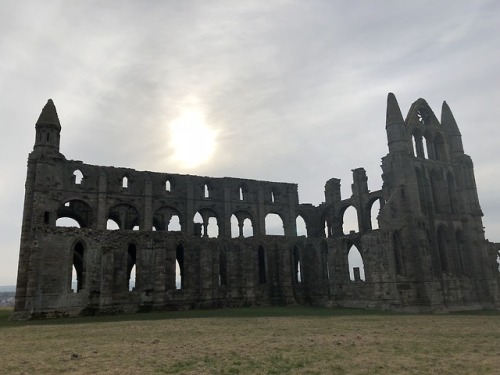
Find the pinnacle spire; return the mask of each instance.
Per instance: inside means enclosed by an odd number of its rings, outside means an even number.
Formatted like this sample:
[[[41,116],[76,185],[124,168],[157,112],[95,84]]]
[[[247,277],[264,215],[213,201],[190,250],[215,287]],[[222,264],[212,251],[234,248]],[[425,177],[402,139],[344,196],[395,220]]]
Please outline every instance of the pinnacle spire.
[[[388,95],[387,102],[386,123],[386,127],[392,124],[397,123],[404,123],[404,120],[398,103],[394,94],[393,93],[389,93]]]
[[[59,130],[61,127],[55,106],[52,100],[53,99],[49,99],[43,109],[36,123],[36,125],[40,125],[44,124],[55,125]]]
[[[458,126],[451,110],[446,101],[444,101],[442,107],[441,119],[441,123],[444,127],[448,127],[451,131],[451,135],[461,135]]]

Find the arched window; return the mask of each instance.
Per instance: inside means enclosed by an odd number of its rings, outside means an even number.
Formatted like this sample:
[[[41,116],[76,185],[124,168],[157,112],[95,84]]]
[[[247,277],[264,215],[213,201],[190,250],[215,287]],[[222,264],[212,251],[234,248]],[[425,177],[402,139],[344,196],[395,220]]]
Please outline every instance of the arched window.
[[[58,210],[56,212],[56,219],[55,226],[70,227],[87,228],[91,226],[93,221],[93,211],[90,205],[84,201],[75,199],[74,200],[70,200],[59,206]],[[44,212],[44,217],[46,224],[50,223],[51,214],[49,211],[46,215]]]
[[[357,211],[353,206],[349,206],[344,212],[343,217],[343,230],[344,234],[348,235],[351,232],[359,232],[359,228],[358,221]]]
[[[217,238],[219,235],[219,228],[217,218],[212,216],[213,217],[209,217],[208,221],[207,230],[207,234],[209,238]]]
[[[210,190],[208,184],[205,184],[204,187],[204,198],[210,198]]]
[[[83,184],[82,183],[84,177],[82,172],[78,169],[76,169],[73,173],[74,183],[77,185]]]
[[[435,160],[435,156],[433,138],[432,134],[428,131],[424,134],[424,141],[425,139],[424,146],[424,154],[426,159],[428,159]]]
[[[271,193],[271,202],[274,203],[275,203],[275,198],[276,198],[274,190],[272,190]]]
[[[240,186],[239,191],[239,199],[240,201],[244,201],[246,199],[245,194],[245,190],[243,186]]]
[[[73,260],[72,269],[73,275],[71,284],[71,288],[77,293],[81,291],[85,286],[86,267],[84,255],[84,247],[82,242],[77,242],[73,249]]]
[[[294,246],[293,253],[293,262],[294,278],[294,282],[298,284],[302,282],[302,276],[301,261],[300,252],[298,248]]]
[[[106,229],[109,230],[118,230],[120,229],[118,224],[115,220],[111,219],[108,219],[107,222]]]
[[[56,226],[59,227],[73,227],[80,228],[80,225],[75,219],[67,217],[61,217],[56,220]]]
[[[243,237],[250,237],[254,234],[252,221],[248,218],[246,218],[243,222]]]
[[[184,272],[184,250],[183,245],[179,244],[176,249],[176,275],[175,279],[176,289],[184,289],[185,287]]]
[[[140,218],[139,212],[133,205],[125,203],[120,203],[110,208],[108,215],[108,219],[115,221],[118,225],[119,229],[124,230],[133,230],[134,228],[137,230],[141,221],[141,216]]]
[[[306,225],[305,221],[301,215],[297,216],[296,221],[297,235],[300,236],[306,236],[307,238],[307,232]]]
[[[125,175],[122,179],[122,188],[126,189],[127,187],[128,189],[128,177],[126,176]]]
[[[348,254],[349,273],[351,281],[365,281],[365,276],[364,263],[361,254],[356,246],[353,243]]]
[[[180,219],[178,215],[172,215],[168,224],[167,231],[171,232],[176,231],[180,231],[182,230],[181,227]]]
[[[168,178],[165,182],[165,191],[167,192],[171,192],[171,183],[169,179]]]
[[[238,219],[235,214],[231,215],[230,223],[231,225],[231,237],[233,238],[240,237],[240,231]]]
[[[205,235],[204,224],[203,219],[200,213],[198,211],[193,218],[195,235],[200,237]]]
[[[415,129],[413,132],[412,136],[413,142],[413,146],[414,156],[418,157],[419,158],[425,158],[424,146],[423,145],[422,135],[419,129]]]
[[[132,243],[128,245],[127,254],[127,290],[132,291],[136,286],[136,265],[137,253],[136,246]]]
[[[259,246],[258,251],[258,268],[259,284],[265,284],[267,281],[266,259],[265,249],[261,246]]]
[[[370,211],[371,223],[371,230],[375,230],[379,229],[378,217],[380,212],[381,206],[381,204],[380,199],[376,199],[372,204]]]
[[[266,235],[284,235],[284,232],[283,221],[279,215],[274,213],[269,213],[265,218],[265,231]]]
[[[324,226],[325,236],[327,238],[329,238],[333,236],[333,229],[329,219],[325,219],[324,221],[325,227]]]

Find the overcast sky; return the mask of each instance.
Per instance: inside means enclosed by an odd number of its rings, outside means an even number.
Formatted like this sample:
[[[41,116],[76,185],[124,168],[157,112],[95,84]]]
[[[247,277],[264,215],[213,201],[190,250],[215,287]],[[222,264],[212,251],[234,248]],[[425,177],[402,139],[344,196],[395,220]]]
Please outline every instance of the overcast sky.
[[[462,132],[465,152],[473,158],[487,238],[500,243],[499,153],[500,123],[500,1],[470,1],[340,1],[328,0],[286,1],[122,1],[35,1],[1,0],[0,5],[0,122],[3,145],[0,149],[2,176],[1,188],[0,285],[14,285],[16,277],[27,157],[33,146],[36,120],[49,97],[54,100],[62,126],[61,151],[66,157],[92,164],[123,166],[137,169],[214,176],[228,176],[298,183],[300,202],[318,204],[324,200],[324,183],[331,177],[341,178],[343,198],[350,197],[351,170],[361,166],[367,170],[370,191],[381,189],[381,159],[387,152],[385,117],[387,93],[394,92],[405,117],[412,103],[423,96],[439,118],[443,99],[449,104]],[[186,150],[186,132],[197,151]]]

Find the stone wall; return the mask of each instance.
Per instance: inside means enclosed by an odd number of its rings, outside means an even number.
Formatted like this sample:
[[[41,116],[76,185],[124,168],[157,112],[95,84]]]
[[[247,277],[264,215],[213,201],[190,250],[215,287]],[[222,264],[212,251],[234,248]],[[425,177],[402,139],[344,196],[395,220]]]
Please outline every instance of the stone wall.
[[[230,178],[220,178],[141,171],[125,168],[95,166],[67,159],[59,152],[60,126],[54,104],[49,100],[37,122],[35,147],[29,155],[14,319],[81,314],[104,314],[158,310],[300,304],[423,311],[444,311],[464,309],[498,308],[500,299],[497,255],[499,246],[485,240],[471,157],[464,154],[459,130],[448,106],[444,102],[441,123],[423,99],[416,100],[404,120],[394,95],[389,94],[386,123],[389,151],[382,160],[383,188],[370,192],[364,168],[353,169],[352,196],[341,198],[340,180],[333,178],[325,183],[325,202],[317,206],[299,203],[297,184]],[[351,207],[356,210],[358,230],[347,231],[344,224],[345,211]],[[270,235],[267,219],[276,214],[281,235]],[[296,218],[304,219],[307,234],[298,236]],[[74,219],[75,228],[61,227],[61,218]],[[373,219],[372,208],[377,201],[381,207],[377,217]]]

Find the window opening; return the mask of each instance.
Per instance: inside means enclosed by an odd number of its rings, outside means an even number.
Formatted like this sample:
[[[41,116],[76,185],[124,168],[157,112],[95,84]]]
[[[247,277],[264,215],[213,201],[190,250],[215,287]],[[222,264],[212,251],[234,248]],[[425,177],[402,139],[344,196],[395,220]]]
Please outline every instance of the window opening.
[[[357,211],[354,206],[350,206],[344,211],[343,220],[343,231],[346,236],[352,232],[359,232],[358,218]]]
[[[136,247],[133,243],[128,245],[127,254],[127,288],[130,292],[131,291],[135,288],[136,284],[136,268],[137,252]]]
[[[273,191],[271,191],[271,202],[274,203],[275,203],[275,192]]]
[[[167,179],[165,183],[165,189],[167,192],[171,192],[171,182]]]
[[[375,230],[379,229],[378,217],[381,208],[380,199],[376,199],[373,203],[370,210],[371,216],[371,230]]]
[[[307,232],[306,225],[305,221],[301,215],[297,216],[296,221],[297,235],[300,236],[306,236],[307,238]]]
[[[356,246],[353,244],[350,249],[348,254],[349,274],[351,281],[365,281],[365,273],[363,260],[361,254]]]
[[[125,175],[122,180],[122,188],[128,188],[128,179]]]
[[[120,229],[118,224],[115,220],[111,219],[108,219],[107,222],[106,229],[109,230],[118,230]]]
[[[426,125],[430,123],[430,114],[426,108],[422,107],[418,109],[417,115],[418,119],[421,124]]]
[[[206,198],[210,198],[210,190],[208,184],[205,184],[204,187],[204,197]]]
[[[185,285],[184,276],[184,249],[182,245],[178,245],[176,249],[176,275],[175,279],[176,289],[181,290],[179,289],[184,289]]]
[[[253,225],[251,220],[248,218],[246,218],[243,222],[243,237],[250,237],[254,235]]]
[[[240,187],[239,190],[239,200],[241,201],[245,200],[244,192],[243,187]]]
[[[239,237],[240,235],[240,230],[239,225],[238,218],[233,214],[230,219],[231,229],[231,237],[234,238]]]
[[[181,231],[181,226],[180,219],[178,215],[172,215],[172,216],[168,224],[168,226],[167,230],[172,232],[173,231]]]
[[[217,238],[219,235],[219,229],[217,219],[214,217],[210,217],[208,220],[207,231],[208,237],[213,238]]]
[[[75,219],[67,217],[61,217],[56,220],[56,227],[68,227],[79,228],[81,227],[79,223]]]
[[[284,235],[284,232],[283,221],[279,215],[274,213],[269,213],[265,218],[265,231],[266,235]]]
[[[85,273],[84,252],[84,248],[83,243],[79,242],[74,246],[73,253],[73,259],[74,279],[72,276],[72,283],[71,287],[77,293],[81,291],[84,287],[85,283]]]
[[[295,283],[301,283],[302,281],[301,262],[299,249],[296,247],[294,247],[293,253],[294,273],[294,279]]]
[[[84,177],[82,172],[78,169],[73,172],[74,179],[74,183],[77,185],[83,184],[82,183]]]

